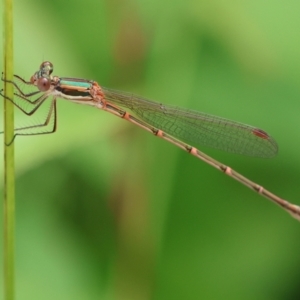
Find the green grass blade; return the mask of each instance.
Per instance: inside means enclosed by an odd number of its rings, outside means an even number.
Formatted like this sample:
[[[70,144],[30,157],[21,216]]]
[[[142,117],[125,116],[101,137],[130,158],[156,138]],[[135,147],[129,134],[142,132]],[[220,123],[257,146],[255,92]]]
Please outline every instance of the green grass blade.
[[[14,133],[14,105],[9,101],[4,100],[4,105],[4,168],[4,248],[4,300],[14,300],[14,250],[15,228],[15,184],[14,161],[14,144],[11,143]],[[13,75],[13,7],[12,0],[4,0],[4,62],[4,74],[5,78],[11,80]],[[6,96],[12,98],[13,96],[13,86],[10,84],[4,83],[4,92]]]

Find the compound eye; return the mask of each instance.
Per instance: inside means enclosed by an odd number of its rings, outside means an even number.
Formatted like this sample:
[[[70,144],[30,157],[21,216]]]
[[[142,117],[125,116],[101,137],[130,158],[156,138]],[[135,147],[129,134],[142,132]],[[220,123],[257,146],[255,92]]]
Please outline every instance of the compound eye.
[[[36,80],[36,76],[34,74],[32,77],[31,75],[30,82],[33,84],[35,84]]]
[[[42,77],[38,79],[37,86],[40,91],[45,91],[49,90],[49,89],[51,85],[51,83],[49,79],[44,77]]]
[[[49,76],[53,71],[53,64],[51,62],[47,61],[46,61],[44,62],[40,65],[40,70],[43,70],[44,73],[48,73]]]

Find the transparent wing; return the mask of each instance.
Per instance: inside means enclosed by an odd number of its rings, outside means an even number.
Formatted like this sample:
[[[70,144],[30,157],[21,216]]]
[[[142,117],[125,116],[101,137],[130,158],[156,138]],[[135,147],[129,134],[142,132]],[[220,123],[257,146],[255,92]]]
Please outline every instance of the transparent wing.
[[[129,93],[125,93],[103,88],[106,100],[129,109],[136,114],[139,118],[158,129],[160,129],[177,138],[188,143],[202,145],[222,150],[233,153],[258,157],[273,157],[278,151],[278,147],[275,140],[263,130],[247,125],[204,113],[172,106],[165,105],[135,96]]]

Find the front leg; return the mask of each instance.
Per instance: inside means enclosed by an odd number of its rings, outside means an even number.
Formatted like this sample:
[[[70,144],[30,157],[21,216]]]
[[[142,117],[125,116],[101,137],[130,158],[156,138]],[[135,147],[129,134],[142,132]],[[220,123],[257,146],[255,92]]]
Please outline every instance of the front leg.
[[[24,79],[17,75],[14,75],[14,77],[16,81],[8,80],[4,78],[4,73],[2,72],[1,80],[5,82],[13,84],[16,89],[17,89],[20,94],[21,95],[26,98],[30,97],[39,93],[41,91],[36,91],[29,93],[24,93],[20,87],[20,84],[24,84],[28,86],[34,86],[32,82],[30,81],[25,81]],[[3,88],[1,91],[2,92]]]
[[[3,92],[3,89],[0,90],[0,96],[1,96],[10,101],[18,108],[24,113],[27,115],[32,115],[40,106],[46,99],[48,96],[47,94],[43,93],[39,90],[33,91],[35,92],[26,93],[20,88],[21,84],[24,85],[31,87],[31,86],[35,87],[33,83],[31,82],[26,81],[19,76],[18,75],[14,75],[14,81],[5,79],[3,72],[2,75],[1,80],[5,82],[7,82],[11,84],[16,88],[17,92],[14,92],[14,98],[7,97]],[[34,96],[37,96],[32,99],[30,98]]]

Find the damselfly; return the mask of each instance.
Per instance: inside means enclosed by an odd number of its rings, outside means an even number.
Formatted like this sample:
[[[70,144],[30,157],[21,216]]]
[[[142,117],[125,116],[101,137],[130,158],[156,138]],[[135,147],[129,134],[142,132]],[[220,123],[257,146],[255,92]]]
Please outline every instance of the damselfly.
[[[0,90],[0,94],[8,100],[13,102],[19,109],[27,115],[33,115],[50,96],[52,96],[49,110],[43,123],[14,129],[16,130],[15,136],[20,135],[31,135],[52,133],[56,131],[57,119],[56,98],[62,98],[72,102],[94,106],[126,120],[173,144],[223,172],[282,207],[294,217],[300,221],[300,207],[292,204],[282,199],[228,167],[208,156],[190,144],[199,144],[238,154],[260,157],[271,157],[277,154],[278,148],[274,139],[266,132],[258,128],[195,111],[162,104],[148,100],[126,93],[101,87],[96,81],[74,78],[52,76],[53,64],[47,61],[42,63],[39,70],[31,77],[30,81],[25,81],[19,75],[14,75],[14,81],[9,81],[2,77],[3,81],[10,82],[16,88],[15,99],[7,98]],[[23,84],[36,87],[36,91],[29,93],[24,93],[21,88]],[[131,114],[121,107],[131,110],[134,115]]]

